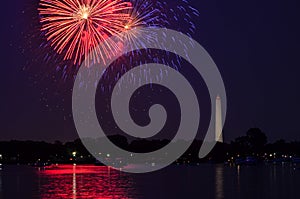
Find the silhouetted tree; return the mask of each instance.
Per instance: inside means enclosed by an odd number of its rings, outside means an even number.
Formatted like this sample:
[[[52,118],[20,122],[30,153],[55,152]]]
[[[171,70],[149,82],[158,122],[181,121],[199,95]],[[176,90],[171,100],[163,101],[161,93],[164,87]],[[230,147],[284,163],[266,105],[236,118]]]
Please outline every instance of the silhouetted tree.
[[[267,136],[258,128],[251,128],[247,131],[247,135],[246,133],[248,139],[250,150],[253,152],[261,152],[263,148],[267,143]]]
[[[247,131],[246,136],[242,136],[237,138],[232,142],[231,143],[232,151],[236,153],[249,154],[254,152],[257,153],[262,152],[264,148],[267,143],[267,138],[265,134],[258,128],[251,128]]]
[[[249,140],[247,136],[243,136],[236,138],[232,143],[231,141],[231,145],[234,151],[234,152],[239,153],[249,153],[250,151]]]

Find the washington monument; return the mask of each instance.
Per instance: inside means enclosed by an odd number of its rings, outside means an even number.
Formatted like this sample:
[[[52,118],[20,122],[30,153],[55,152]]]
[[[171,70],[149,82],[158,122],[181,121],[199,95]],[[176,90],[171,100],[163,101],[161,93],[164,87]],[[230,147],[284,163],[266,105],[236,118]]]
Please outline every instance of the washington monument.
[[[223,142],[222,127],[222,116],[221,103],[221,99],[219,95],[216,98],[216,107],[215,124],[215,141],[219,142]]]

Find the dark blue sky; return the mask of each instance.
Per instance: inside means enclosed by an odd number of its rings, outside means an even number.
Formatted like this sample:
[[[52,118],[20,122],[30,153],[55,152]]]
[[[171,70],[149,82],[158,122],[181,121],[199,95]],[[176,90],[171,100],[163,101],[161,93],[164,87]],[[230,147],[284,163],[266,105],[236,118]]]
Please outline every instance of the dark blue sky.
[[[260,127],[267,135],[271,141],[281,138],[289,140],[300,140],[299,116],[300,110],[300,95],[299,91],[300,79],[300,54],[299,44],[300,26],[300,2],[296,0],[254,0],[250,1],[228,0],[194,0],[190,3],[199,10],[200,16],[195,20],[197,24],[197,31],[194,36],[197,41],[204,46],[216,62],[223,76],[228,96],[228,109],[225,127],[225,136],[226,142],[243,134],[251,127]],[[36,27],[36,13],[32,11],[37,8],[37,1],[29,0],[12,0],[2,2],[1,21],[1,72],[0,85],[1,91],[0,140],[11,139],[58,140],[69,140],[78,138],[70,115],[71,101],[70,97],[71,81],[57,81],[49,67],[41,66],[33,60],[35,55],[33,51],[35,45],[30,46],[31,36],[38,35],[35,31]]]

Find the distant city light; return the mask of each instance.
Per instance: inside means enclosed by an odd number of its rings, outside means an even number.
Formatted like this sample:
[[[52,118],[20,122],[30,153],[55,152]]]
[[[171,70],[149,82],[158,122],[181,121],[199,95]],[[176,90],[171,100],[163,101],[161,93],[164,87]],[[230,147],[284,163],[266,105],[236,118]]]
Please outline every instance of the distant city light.
[[[73,151],[75,152],[72,152],[72,156],[75,157],[76,157],[77,152]]]

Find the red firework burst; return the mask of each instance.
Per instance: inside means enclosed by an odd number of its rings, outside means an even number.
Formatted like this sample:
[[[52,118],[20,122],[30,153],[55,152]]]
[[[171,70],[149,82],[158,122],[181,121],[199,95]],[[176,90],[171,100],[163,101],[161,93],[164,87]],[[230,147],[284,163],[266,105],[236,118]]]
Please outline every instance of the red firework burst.
[[[39,12],[41,17],[40,20],[42,26],[41,30],[45,32],[46,37],[57,53],[64,53],[64,59],[73,60],[73,64],[81,64],[84,57],[86,61],[86,65],[89,65],[89,60],[88,55],[91,51],[91,59],[98,61],[104,60],[104,56],[109,57],[114,51],[118,53],[118,44],[111,42],[104,42],[106,41],[109,36],[120,33],[124,28],[124,24],[131,19],[128,10],[131,10],[131,3],[120,0],[40,0]],[[95,49],[101,42],[105,43],[105,47],[100,49]]]

